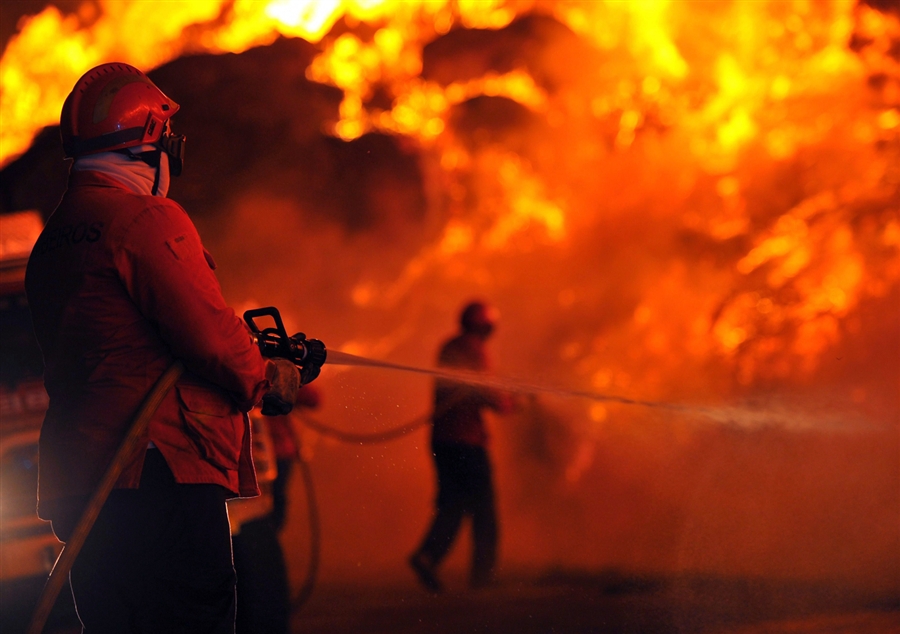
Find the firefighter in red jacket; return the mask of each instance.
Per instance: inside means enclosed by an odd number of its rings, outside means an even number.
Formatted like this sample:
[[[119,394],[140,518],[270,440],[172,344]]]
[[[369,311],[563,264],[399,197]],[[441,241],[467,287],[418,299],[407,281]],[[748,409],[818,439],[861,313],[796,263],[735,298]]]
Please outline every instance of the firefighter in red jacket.
[[[155,382],[176,359],[187,369],[151,418],[142,448],[121,475],[72,569],[69,580],[85,632],[233,633],[235,612],[234,583],[226,498],[258,495],[247,413],[264,395],[290,410],[300,378],[292,362],[264,360],[239,317],[224,302],[211,259],[184,209],[166,198],[170,176],[181,173],[184,137],[171,134],[170,121],[179,108],[137,68],[113,62],[93,68],[78,81],[61,110],[61,133],[66,156],[73,159],[67,192],[49,220],[30,257],[26,275],[26,291],[45,364],[44,382],[50,401],[40,435],[39,516],[52,522],[58,537],[65,542],[124,435],[135,411]]]
[[[495,390],[438,379],[435,390],[432,436],[432,451],[437,472],[438,488],[435,517],[422,543],[408,561],[421,582],[430,592],[440,592],[442,588],[437,575],[437,567],[452,545],[465,515],[472,517],[473,550],[470,585],[476,588],[492,583],[496,555],[497,529],[491,468],[487,447],[488,437],[482,414],[484,409],[507,412],[511,405],[508,396]],[[438,366],[473,371],[488,371],[490,366],[485,343],[494,330],[497,318],[494,310],[483,302],[472,302],[465,307],[460,318],[461,332],[443,344],[438,361]]]

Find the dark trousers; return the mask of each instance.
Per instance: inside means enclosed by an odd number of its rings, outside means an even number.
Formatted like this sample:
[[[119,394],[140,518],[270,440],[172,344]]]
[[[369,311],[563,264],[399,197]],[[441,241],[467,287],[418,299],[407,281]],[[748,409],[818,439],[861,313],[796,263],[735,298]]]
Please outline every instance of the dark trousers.
[[[474,586],[491,581],[496,558],[497,538],[497,522],[495,513],[491,466],[486,449],[476,446],[434,444],[433,449],[438,481],[438,493],[434,520],[418,551],[426,556],[436,565],[442,560],[451,547],[458,533],[464,516],[470,515],[472,519],[473,553],[471,581]]]
[[[114,490],[104,506],[70,573],[70,584],[84,634],[233,634],[235,619],[235,576],[232,560],[230,532],[225,504],[226,492],[221,486],[209,484],[177,484],[159,450],[150,449],[148,453],[138,490]],[[72,512],[54,522],[54,530],[62,540],[70,535],[80,511]]]
[[[237,634],[287,634],[289,630],[290,601],[286,567],[275,524],[270,517],[244,523],[237,534],[233,536],[234,563],[237,574]]]

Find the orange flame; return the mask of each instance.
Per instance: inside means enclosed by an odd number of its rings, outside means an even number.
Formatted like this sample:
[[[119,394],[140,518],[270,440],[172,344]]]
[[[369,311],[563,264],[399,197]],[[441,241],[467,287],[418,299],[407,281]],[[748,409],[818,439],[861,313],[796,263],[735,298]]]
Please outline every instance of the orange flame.
[[[555,173],[566,166],[541,164],[541,158],[494,147],[473,149],[450,127],[453,108],[477,96],[502,96],[531,112],[564,140],[569,167],[589,163],[607,151],[637,157],[661,170],[666,152],[677,159],[685,192],[704,174],[714,179],[715,204],[694,208],[676,191],[663,203],[681,209],[683,226],[719,242],[741,239],[749,246],[730,275],[763,280],[751,291],[731,291],[725,278],[712,281],[717,290],[697,289],[677,267],[661,276],[685,312],[675,328],[671,310],[661,310],[666,291],[640,299],[632,327],[651,353],[663,356],[718,354],[739,366],[744,382],[765,373],[788,374],[795,363],[770,361],[785,354],[807,369],[838,336],[837,323],[865,298],[881,294],[898,279],[897,265],[875,266],[865,245],[874,240],[896,251],[897,221],[871,230],[881,235],[861,236],[848,227],[855,208],[879,197],[877,184],[889,180],[895,167],[872,159],[867,148],[900,134],[899,82],[889,83],[881,103],[872,109],[860,88],[868,74],[900,76],[889,50],[900,28],[896,19],[848,0],[818,5],[802,2],[707,3],[466,0],[268,0],[167,2],[163,12],[151,3],[102,0],[65,17],[53,6],[25,21],[0,60],[0,165],[26,150],[37,130],[56,121],[63,98],[79,75],[95,64],[118,58],[147,70],[187,52],[239,52],[282,36],[305,38],[322,49],[306,72],[311,80],[339,87],[345,95],[331,133],[348,141],[371,131],[411,137],[433,155],[448,181],[452,208],[456,188],[476,191],[478,223],[459,212],[448,223],[438,241],[413,258],[391,287],[378,289],[363,281],[352,296],[357,305],[395,301],[432,271],[461,256],[474,258],[505,249],[529,250],[540,244],[564,247],[605,212],[587,206],[574,189],[591,186],[589,177],[577,183]],[[421,78],[424,46],[455,27],[499,29],[534,11],[554,17],[605,61],[596,68],[577,67],[551,91],[528,63],[447,85]],[[750,214],[747,191],[754,160],[785,161],[832,138],[837,132],[867,159],[843,184],[814,191],[770,221]],[[609,149],[580,131],[611,126]],[[854,27],[864,33],[869,45],[859,52],[848,47]],[[376,86],[392,96],[389,108],[370,104]],[[583,362],[591,375],[604,365],[586,352]],[[560,305],[572,306],[576,291],[562,289]],[[837,94],[843,99],[841,109],[829,106]],[[340,19],[350,28],[331,34]],[[640,189],[653,190],[653,182],[637,183]]]

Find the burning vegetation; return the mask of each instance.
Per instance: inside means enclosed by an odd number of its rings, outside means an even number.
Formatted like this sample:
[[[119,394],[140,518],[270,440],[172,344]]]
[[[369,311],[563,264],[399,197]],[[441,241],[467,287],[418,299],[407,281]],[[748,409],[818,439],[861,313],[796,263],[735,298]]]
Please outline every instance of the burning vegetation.
[[[502,314],[495,351],[499,373],[542,384],[690,406],[681,413],[545,395],[523,398],[519,414],[495,422],[504,564],[823,579],[893,591],[900,579],[900,454],[900,326],[900,10],[886,2],[699,2],[381,1],[214,0],[164,4],[101,0],[64,14],[52,6],[24,20],[0,59],[2,210],[52,209],[66,179],[54,124],[66,93],[86,68],[113,59],[141,66],[183,108],[173,123],[189,140],[187,169],[169,193],[190,212],[216,259],[226,296],[237,307],[278,304],[290,325],[347,352],[429,367],[461,304],[472,295],[491,298]],[[432,485],[424,433],[387,446],[346,448],[308,433],[304,440],[322,486],[325,576],[398,574],[428,512]],[[324,420],[354,431],[394,427],[428,409],[429,382],[365,370],[326,369]]]

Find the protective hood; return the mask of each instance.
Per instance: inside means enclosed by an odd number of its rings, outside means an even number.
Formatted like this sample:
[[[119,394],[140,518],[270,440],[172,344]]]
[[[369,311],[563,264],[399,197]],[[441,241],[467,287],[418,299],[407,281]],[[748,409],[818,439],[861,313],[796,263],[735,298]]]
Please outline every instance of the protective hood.
[[[72,169],[76,171],[94,171],[104,173],[122,184],[136,194],[166,197],[170,182],[168,155],[155,146],[150,144],[129,148],[130,154],[119,151],[105,152],[82,156],[75,159]],[[159,152],[159,166],[155,167],[136,156],[144,152]]]

